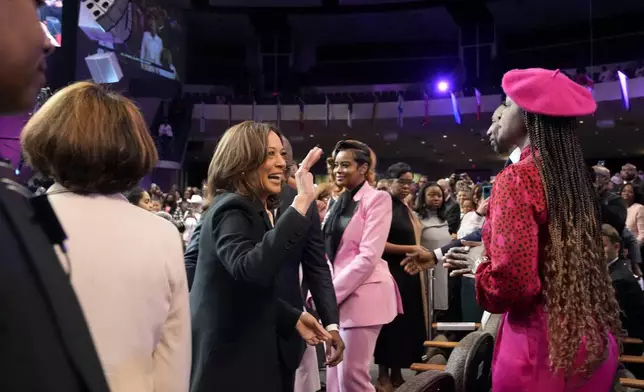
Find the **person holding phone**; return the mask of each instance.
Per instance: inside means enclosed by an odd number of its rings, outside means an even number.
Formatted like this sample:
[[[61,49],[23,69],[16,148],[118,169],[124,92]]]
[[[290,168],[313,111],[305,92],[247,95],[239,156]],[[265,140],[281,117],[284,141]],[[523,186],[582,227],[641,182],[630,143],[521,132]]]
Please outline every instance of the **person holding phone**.
[[[473,190],[472,199],[476,205],[476,209],[465,213],[463,217],[457,234],[457,238],[462,238],[475,231],[481,229],[485,221],[485,217],[487,213],[491,186],[485,182],[484,184],[477,184]]]

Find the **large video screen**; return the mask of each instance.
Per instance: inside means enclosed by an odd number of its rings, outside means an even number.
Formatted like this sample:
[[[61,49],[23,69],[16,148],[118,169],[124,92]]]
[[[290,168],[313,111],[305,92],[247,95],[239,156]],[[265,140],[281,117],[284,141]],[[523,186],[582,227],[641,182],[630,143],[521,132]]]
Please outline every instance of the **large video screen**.
[[[38,7],[37,11],[38,17],[40,20],[44,30],[50,40],[54,46],[61,46],[62,42],[63,20],[63,0],[45,0],[42,5]]]
[[[181,17],[181,10],[164,5],[154,0],[115,0],[113,8],[102,14],[97,13],[87,6],[93,1],[87,0],[80,3],[79,24],[80,35],[86,38],[79,40],[78,51],[84,51],[85,61],[93,77],[96,72],[92,72],[93,63],[104,63],[98,66],[101,75],[105,74],[106,66],[119,68],[111,78],[120,80],[122,76],[139,69],[146,73],[155,74],[168,79],[179,80],[181,75],[183,38]]]

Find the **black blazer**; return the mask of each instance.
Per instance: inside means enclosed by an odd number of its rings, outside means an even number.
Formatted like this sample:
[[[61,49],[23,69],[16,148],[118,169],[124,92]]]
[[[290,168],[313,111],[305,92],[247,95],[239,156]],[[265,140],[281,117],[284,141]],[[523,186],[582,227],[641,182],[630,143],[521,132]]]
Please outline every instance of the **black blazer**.
[[[462,242],[460,241],[465,241],[478,242],[482,241],[482,231],[480,228],[467,235],[462,238],[453,240],[448,243],[440,248],[443,255],[447,254],[450,249],[456,247],[462,247]]]
[[[307,213],[307,218],[311,224],[305,236],[306,240],[292,251],[299,257],[286,262],[278,276],[277,291],[279,297],[297,309],[304,309],[304,300],[299,280],[299,267],[302,266],[303,278],[315,301],[317,312],[322,320],[324,326],[339,323],[339,313],[331,275],[326,259],[321,229],[321,224],[316,204],[313,203]],[[300,364],[305,348],[305,343],[298,335],[294,334],[289,338],[279,337],[279,347],[282,360],[287,369],[295,371]],[[280,195],[281,204],[278,210],[278,222],[282,219],[297,194],[296,190],[286,185]]]
[[[295,325],[302,311],[278,299],[275,286],[277,275],[285,264],[299,262],[298,250],[307,239],[303,235],[309,231],[310,222],[293,208],[287,209],[273,230],[263,206],[237,194],[229,193],[217,197],[203,217],[197,267],[190,297],[193,338],[193,355],[191,381],[191,392],[209,392],[215,390],[244,392],[269,391],[281,391],[282,385],[276,332],[287,339],[296,334]],[[250,363],[253,367],[252,374],[248,374]]]
[[[460,211],[460,207],[458,203],[452,195],[446,202],[445,209],[446,217],[450,234],[457,233],[460,227],[461,220]]]
[[[48,239],[33,218],[33,212],[24,197],[0,184],[0,248],[2,252],[0,258],[0,326],[0,391],[49,392],[109,392],[108,386],[83,313],[69,280]]]
[[[644,339],[644,293],[623,259],[619,259],[609,267],[611,278],[621,312],[622,327],[627,331],[629,337]]]
[[[601,222],[612,226],[621,234],[625,227],[625,223],[627,215],[627,208],[625,203],[621,197],[611,192],[607,192],[600,196],[601,216]]]
[[[194,278],[199,251],[199,240],[201,231],[202,223],[202,219],[199,219],[192,233],[188,244],[184,252],[184,262],[186,270],[188,286],[188,289],[191,290],[192,285]]]

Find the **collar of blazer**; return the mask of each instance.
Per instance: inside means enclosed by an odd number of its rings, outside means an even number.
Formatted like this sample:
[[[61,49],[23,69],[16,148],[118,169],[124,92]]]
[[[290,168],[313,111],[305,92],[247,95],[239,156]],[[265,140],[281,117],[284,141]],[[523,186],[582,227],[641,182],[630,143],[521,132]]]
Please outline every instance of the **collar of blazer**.
[[[362,185],[360,189],[355,194],[353,197],[353,201],[357,201],[361,200],[364,195],[374,191],[377,191],[367,182],[369,181],[365,181]]]
[[[233,192],[228,192],[216,196],[212,204],[207,210],[212,218],[229,210],[240,210],[246,213],[250,216],[260,216],[263,220],[268,229],[274,228],[264,207],[260,201],[249,198]]]

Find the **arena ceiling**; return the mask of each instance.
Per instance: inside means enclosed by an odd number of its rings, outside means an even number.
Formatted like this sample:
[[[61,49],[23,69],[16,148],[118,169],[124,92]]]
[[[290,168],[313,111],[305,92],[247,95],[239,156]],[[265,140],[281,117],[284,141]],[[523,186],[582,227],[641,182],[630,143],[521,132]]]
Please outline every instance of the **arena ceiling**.
[[[493,20],[497,31],[518,37],[574,25],[577,29],[590,31],[591,22],[626,15],[644,15],[644,2],[640,0],[591,0],[521,0],[421,0],[415,1],[393,0],[194,0],[193,12],[187,12],[188,23],[199,36],[216,43],[246,44],[256,42],[259,35],[258,22],[287,26],[294,38],[302,37],[321,45],[411,42],[458,42],[459,26],[470,20]],[[489,114],[478,122],[473,116],[465,116],[463,125],[455,125],[451,117],[432,118],[430,127],[423,127],[420,119],[405,119],[405,130],[397,129],[394,118],[374,125],[371,121],[354,121],[353,128],[348,128],[345,121],[336,121],[327,129],[322,122],[307,121],[304,132],[299,130],[297,122],[282,121],[281,127],[292,140],[297,154],[305,153],[311,145],[319,144],[328,152],[337,140],[349,137],[360,139],[372,146],[379,156],[386,159],[405,159],[461,167],[470,163],[483,167],[499,167],[503,161],[490,150],[485,134],[489,124]],[[595,116],[580,120],[580,133],[586,156],[593,159],[614,158],[643,155],[641,142],[644,131],[644,116],[635,115],[644,111],[644,99],[634,99],[630,113],[625,111],[619,102],[603,102]],[[212,122],[207,127],[215,132],[200,134],[196,124],[190,139],[203,142],[202,148],[191,151],[186,157],[188,162],[209,160],[219,135],[228,125],[226,121]],[[615,125],[606,127],[607,122]]]
[[[497,29],[510,32],[517,32],[572,24],[587,24],[592,19],[610,18],[622,15],[644,13],[644,2],[637,0],[593,0],[591,6],[591,0],[486,0],[302,0],[193,0],[193,12],[188,13],[188,24],[201,36],[215,42],[247,42],[258,35],[250,16],[258,15],[269,20],[279,14],[281,19],[285,18],[295,37],[302,36],[320,43],[368,43],[406,41],[442,41],[458,39],[458,19],[489,18],[494,21]],[[275,24],[284,22],[276,19]]]

